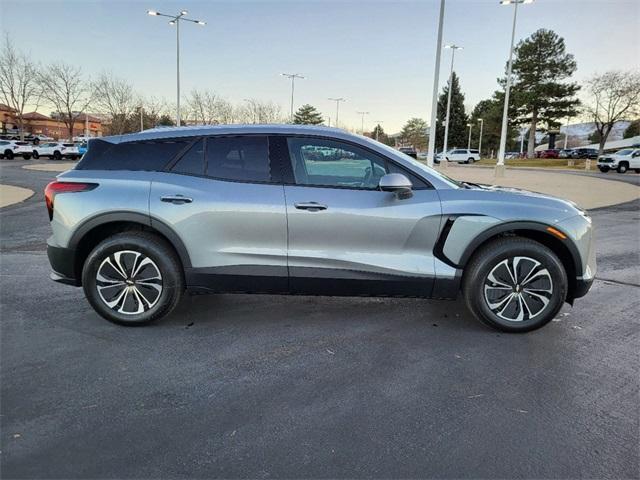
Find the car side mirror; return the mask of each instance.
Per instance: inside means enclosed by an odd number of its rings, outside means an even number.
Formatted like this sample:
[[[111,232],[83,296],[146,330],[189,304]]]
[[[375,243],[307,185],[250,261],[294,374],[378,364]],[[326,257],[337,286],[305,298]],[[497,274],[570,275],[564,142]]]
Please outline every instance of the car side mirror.
[[[379,182],[379,189],[382,191],[395,193],[398,199],[407,199],[413,196],[411,181],[404,175],[399,173],[389,173],[382,177]]]

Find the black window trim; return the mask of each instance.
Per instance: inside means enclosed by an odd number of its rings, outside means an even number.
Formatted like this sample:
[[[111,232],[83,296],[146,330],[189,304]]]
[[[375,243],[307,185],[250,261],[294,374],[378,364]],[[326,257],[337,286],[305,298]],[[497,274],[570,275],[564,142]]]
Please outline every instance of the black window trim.
[[[180,175],[233,183],[255,184],[268,185],[283,185],[281,170],[280,168],[274,168],[274,163],[271,156],[270,134],[264,133],[232,133],[234,134],[204,135],[183,138],[193,139],[188,148],[178,154],[166,168],[162,172]],[[266,139],[269,165],[272,180],[268,181],[248,180],[238,180],[207,175],[208,159],[207,153],[208,147],[208,139],[229,138],[237,138],[240,137],[262,137]],[[204,142],[203,174],[199,175],[191,173],[172,171],[172,168],[176,165],[195,143],[202,138]]]
[[[415,191],[426,190],[436,190],[431,182],[418,173],[408,169],[391,158],[364,145],[351,141],[338,138],[319,135],[307,134],[295,134],[277,133],[269,136],[278,136],[288,138],[311,138],[321,140],[328,140],[345,143],[345,144],[359,148],[379,157],[387,162],[392,164],[400,170],[418,178],[425,183],[426,188],[416,188]],[[282,161],[284,165],[280,166],[287,171],[287,175],[283,173],[283,178],[289,177],[294,180],[291,182],[282,182],[286,186],[294,186],[316,188],[330,188],[363,191],[381,191],[377,188],[358,187],[331,185],[315,185],[299,184],[295,181],[295,177],[291,163],[288,148],[287,151],[287,158]]]

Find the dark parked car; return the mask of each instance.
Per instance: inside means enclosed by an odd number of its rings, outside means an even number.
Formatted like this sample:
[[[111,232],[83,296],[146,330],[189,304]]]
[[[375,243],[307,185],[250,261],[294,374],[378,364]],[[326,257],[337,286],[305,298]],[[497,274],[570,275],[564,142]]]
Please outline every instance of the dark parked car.
[[[417,159],[417,151],[412,147],[400,147],[398,150],[403,153],[415,159]]]
[[[540,158],[552,158],[554,159],[559,158],[559,150],[555,149],[549,149],[542,151],[540,154]]]
[[[598,159],[598,150],[591,148],[575,148],[572,153],[571,158],[578,159]]]

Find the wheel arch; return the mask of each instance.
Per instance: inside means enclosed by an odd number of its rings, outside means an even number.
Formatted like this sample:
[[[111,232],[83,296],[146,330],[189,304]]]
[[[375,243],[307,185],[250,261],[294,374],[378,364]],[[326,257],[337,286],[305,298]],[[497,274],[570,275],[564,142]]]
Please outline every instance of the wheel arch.
[[[466,266],[476,253],[485,245],[498,238],[512,236],[527,238],[538,242],[546,246],[556,254],[562,263],[567,274],[568,284],[567,302],[572,303],[577,282],[577,277],[583,274],[581,258],[577,248],[567,234],[558,227],[538,222],[519,221],[503,223],[490,227],[479,234],[467,245],[458,263],[454,263],[445,257],[441,259],[450,265],[464,270]],[[552,228],[565,236],[564,240],[549,232],[548,228]],[[442,232],[447,234],[450,229],[445,228]],[[438,243],[442,246],[447,238]],[[438,253],[443,256],[442,248]]]
[[[161,221],[140,213],[130,212],[111,212],[93,218],[83,223],[74,233],[69,242],[68,248],[75,251],[74,266],[75,278],[80,282],[82,269],[85,261],[91,251],[98,243],[112,235],[123,232],[140,230],[154,233],[167,242],[175,252],[181,264],[183,272],[191,266],[190,256],[183,242],[173,229]]]

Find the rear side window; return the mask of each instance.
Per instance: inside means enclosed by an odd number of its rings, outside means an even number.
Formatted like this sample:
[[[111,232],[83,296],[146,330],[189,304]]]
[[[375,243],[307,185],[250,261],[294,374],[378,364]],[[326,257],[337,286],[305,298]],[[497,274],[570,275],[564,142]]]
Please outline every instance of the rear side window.
[[[211,137],[207,138],[206,155],[206,176],[227,180],[249,182],[268,182],[272,181],[268,150],[268,142],[267,137],[259,136],[240,136],[236,137]]]
[[[90,140],[88,150],[75,169],[92,170],[131,170],[160,171],[183,149],[188,145],[189,139],[172,140],[129,142],[118,144],[114,144],[101,140]]]
[[[203,175],[204,171],[204,140],[200,139],[187,151],[173,167],[171,170],[172,172],[193,175]]]

